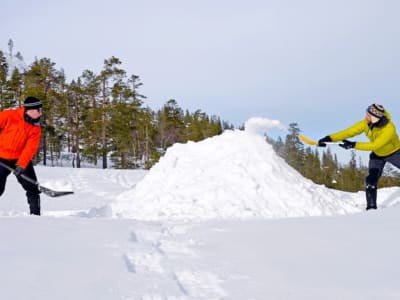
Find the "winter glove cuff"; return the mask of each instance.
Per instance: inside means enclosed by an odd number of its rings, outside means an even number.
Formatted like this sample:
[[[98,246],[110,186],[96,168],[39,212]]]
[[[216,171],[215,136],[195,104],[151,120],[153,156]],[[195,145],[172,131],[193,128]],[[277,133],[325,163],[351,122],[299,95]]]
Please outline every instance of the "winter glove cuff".
[[[16,167],[13,172],[14,175],[18,178],[20,178],[24,171],[25,171],[24,168],[23,168],[20,166],[16,166]]]
[[[328,142],[332,142],[332,140],[330,136],[328,135],[322,138],[318,141],[318,146],[321,147],[326,147],[326,143]]]
[[[355,148],[355,146],[356,142],[354,142],[350,141],[346,140],[341,141],[344,143],[339,144],[339,146],[345,149],[350,149]]]

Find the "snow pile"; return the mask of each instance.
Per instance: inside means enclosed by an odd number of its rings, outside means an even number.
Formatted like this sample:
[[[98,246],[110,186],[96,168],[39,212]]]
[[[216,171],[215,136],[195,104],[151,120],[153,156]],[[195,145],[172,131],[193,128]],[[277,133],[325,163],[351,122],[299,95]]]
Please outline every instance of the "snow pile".
[[[266,217],[267,218],[296,217],[300,216],[341,214],[359,211],[354,195],[332,190],[307,180],[280,158],[262,136],[257,134],[257,124],[279,126],[282,124],[260,119],[249,120],[251,130],[239,131],[225,131],[222,135],[213,137],[197,143],[176,144],[169,148],[166,154],[132,190],[120,194],[111,205],[114,215],[146,220],[171,219],[193,219]]]

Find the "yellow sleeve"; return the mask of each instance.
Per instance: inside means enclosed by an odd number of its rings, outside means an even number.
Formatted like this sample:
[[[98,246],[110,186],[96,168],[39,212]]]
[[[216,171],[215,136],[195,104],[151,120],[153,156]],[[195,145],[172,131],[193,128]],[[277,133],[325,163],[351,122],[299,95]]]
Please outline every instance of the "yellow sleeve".
[[[371,142],[357,142],[355,146],[355,149],[360,150],[376,151],[384,146],[388,145],[396,134],[394,126],[390,123],[383,129],[382,129],[379,135],[377,135],[375,139],[370,141]]]
[[[364,132],[368,126],[368,125],[365,119],[363,119],[350,127],[341,131],[334,133],[329,135],[331,138],[333,142],[342,141],[342,140],[356,136]]]

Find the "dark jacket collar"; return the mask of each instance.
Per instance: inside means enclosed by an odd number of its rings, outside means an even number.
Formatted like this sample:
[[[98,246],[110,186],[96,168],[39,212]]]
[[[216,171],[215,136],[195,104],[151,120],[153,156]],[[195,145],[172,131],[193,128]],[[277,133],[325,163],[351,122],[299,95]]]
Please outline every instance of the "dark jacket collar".
[[[377,128],[379,128],[383,127],[389,123],[388,117],[384,116],[376,123],[370,123],[369,125],[370,129],[372,129],[376,127]]]
[[[35,119],[32,118],[25,113],[24,114],[24,118],[25,122],[26,122],[32,125],[36,126],[40,126],[40,117]]]

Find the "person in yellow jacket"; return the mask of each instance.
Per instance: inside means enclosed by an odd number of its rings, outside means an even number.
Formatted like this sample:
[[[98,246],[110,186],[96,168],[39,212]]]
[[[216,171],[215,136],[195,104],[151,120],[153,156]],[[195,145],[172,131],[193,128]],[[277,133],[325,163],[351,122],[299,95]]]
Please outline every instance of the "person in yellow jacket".
[[[389,113],[382,105],[376,104],[371,104],[367,109],[365,118],[352,126],[346,129],[326,136],[318,141],[318,146],[325,147],[327,142],[334,142],[343,141],[339,146],[348,149],[354,149],[358,150],[371,151],[369,158],[369,173],[365,180],[366,198],[367,205],[365,209],[377,209],[377,190],[378,182],[382,174],[386,162],[389,162],[400,169],[400,141],[395,126],[392,121]],[[364,132],[370,142],[358,142],[348,141],[347,139],[360,134]]]

